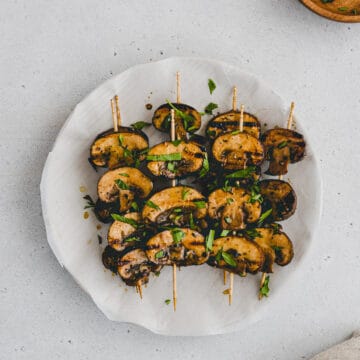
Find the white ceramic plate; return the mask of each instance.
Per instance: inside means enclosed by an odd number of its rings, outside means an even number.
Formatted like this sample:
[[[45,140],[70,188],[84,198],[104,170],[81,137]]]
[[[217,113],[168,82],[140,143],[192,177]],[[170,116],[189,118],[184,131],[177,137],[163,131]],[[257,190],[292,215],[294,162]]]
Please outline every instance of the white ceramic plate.
[[[174,100],[175,94],[175,72],[181,71],[182,101],[190,104],[201,111],[210,101],[218,103],[220,112],[228,111],[231,106],[231,92],[234,85],[238,87],[239,102],[246,104],[246,110],[255,114],[263,124],[267,122],[267,128],[286,125],[288,107],[272,90],[254,77],[230,65],[210,60],[187,58],[171,58],[159,62],[136,66],[112,78],[97,88],[80,103],[76,107],[65,123],[46,162],[41,183],[41,196],[48,241],[60,264],[66,268],[108,318],[116,321],[136,323],[154,332],[169,335],[201,335],[225,333],[239,329],[258,319],[263,311],[270,311],[273,301],[281,301],[280,293],[295,271],[300,271],[304,256],[309,248],[314,230],[319,218],[321,203],[321,183],[317,164],[308,141],[306,158],[301,162],[290,166],[289,174],[285,178],[290,180],[298,196],[298,209],[294,216],[283,223],[284,229],[294,242],[295,256],[291,264],[285,268],[275,267],[275,272],[271,277],[271,296],[262,302],[257,301],[257,293],[260,276],[235,277],[233,306],[229,307],[227,297],[223,295],[222,271],[206,266],[182,268],[178,275],[178,311],[174,313],[171,305],[165,305],[164,300],[172,297],[172,280],[170,268],[164,268],[159,277],[152,277],[147,287],[143,289],[144,297],[141,301],[134,289],[126,287],[119,277],[112,276],[111,271],[105,271],[101,261],[102,246],[98,244],[96,226],[98,222],[92,212],[87,220],[83,219],[84,194],[79,191],[80,186],[85,186],[92,197],[96,199],[96,185],[100,174],[95,172],[87,161],[90,145],[97,134],[111,127],[112,123],[109,99],[115,94],[119,94],[123,123],[127,125],[140,120],[151,121],[153,111],[146,110],[145,103],[151,103],[156,108],[168,98]],[[147,131],[152,145],[167,136],[151,128]],[[207,84],[209,77],[218,85],[211,96]],[[300,123],[295,117],[298,131],[307,136]],[[105,240],[107,226],[103,226],[100,232]],[[203,117],[203,126],[209,118]]]

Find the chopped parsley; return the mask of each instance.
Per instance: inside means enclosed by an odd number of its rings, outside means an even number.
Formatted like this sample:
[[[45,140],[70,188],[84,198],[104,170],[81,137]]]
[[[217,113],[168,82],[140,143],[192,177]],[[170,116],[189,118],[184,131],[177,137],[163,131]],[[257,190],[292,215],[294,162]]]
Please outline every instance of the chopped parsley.
[[[230,230],[222,230],[221,234],[220,232],[220,237],[226,237],[230,232]]]
[[[164,301],[166,305],[169,305],[171,302],[171,300],[169,299],[167,299]]]
[[[150,207],[157,210],[160,210],[160,207],[150,200],[147,200],[146,202],[145,200],[145,204]]]
[[[277,147],[280,149],[281,149],[287,146],[288,145],[288,141],[284,141],[280,143],[279,143]]]
[[[175,111],[176,115],[180,116],[181,118],[184,122],[184,126],[185,130],[190,130],[190,128],[193,124],[195,120],[193,116],[189,115],[175,107],[167,98],[166,100],[167,104]],[[169,117],[170,119],[171,122],[171,117]]]
[[[126,242],[133,242],[133,241],[137,242],[141,241],[140,237],[138,236],[131,236],[133,237],[129,237],[124,240]]]
[[[136,122],[130,125],[135,129],[137,130],[141,130],[145,127],[147,127],[151,126],[151,123],[146,122],[142,121],[137,121],[139,122]]]
[[[116,179],[115,182],[118,187],[123,190],[128,190],[129,188],[129,187],[125,182],[120,179]]]
[[[133,201],[131,204],[131,208],[135,211],[138,211],[139,210],[139,206],[138,206],[137,202]]]
[[[260,289],[260,296],[264,296],[268,297],[270,290],[269,286],[270,276],[266,276],[265,280],[263,284]]]
[[[231,224],[232,223],[232,219],[230,217],[226,216],[224,219],[227,224]]]
[[[193,202],[198,209],[201,209],[206,208],[206,201],[202,200],[198,200],[200,201],[195,201]]]
[[[218,104],[211,102],[205,107],[204,111],[206,114],[211,115],[213,114],[213,110],[217,109],[218,108]]]
[[[155,255],[155,258],[158,259],[162,258],[166,255],[165,254],[163,250],[158,251]]]
[[[177,147],[182,141],[183,140],[179,139],[178,140],[174,140],[173,139],[172,144]]]
[[[235,178],[248,178],[256,171],[256,167],[254,166],[249,166],[249,167],[237,171],[232,173],[225,176],[226,179]]]
[[[187,195],[190,191],[191,190],[184,187],[182,190],[182,195],[181,193],[182,200],[185,200],[187,196]]]
[[[225,262],[226,263],[230,266],[232,267],[236,267],[237,264],[233,256],[230,254],[224,251],[221,251],[221,256],[222,258]]]
[[[206,237],[206,249],[207,251],[211,251],[213,247],[213,243],[215,235],[215,230],[211,229],[210,228],[208,235]]]
[[[261,215],[258,221],[258,225],[260,225],[271,215],[272,211],[272,209],[270,209],[268,210]]]
[[[119,173],[119,175],[125,177],[129,177],[129,174],[125,173]]]
[[[207,154],[205,154],[201,170],[200,171],[200,175],[199,173],[200,178],[204,177],[209,171],[210,167],[209,168],[209,163]]]
[[[146,159],[149,161],[178,161],[182,159],[182,157],[181,153],[173,153],[171,154],[153,155],[147,155]]]
[[[133,227],[137,228],[139,225],[135,220],[128,218],[127,218],[124,216],[116,214],[111,214],[111,217],[116,221],[120,221],[128,224],[133,226]]]
[[[214,79],[213,81],[210,77],[208,80],[208,86],[210,94],[212,94],[216,88],[216,83],[215,85]]]
[[[257,237],[262,237],[261,233],[255,229],[247,229],[246,231],[245,229],[245,234],[252,239],[256,238]]]
[[[234,202],[234,199],[232,198],[227,198],[226,201],[227,204],[230,204]]]
[[[231,134],[232,135],[236,135],[241,133],[241,131],[239,130],[234,130],[236,131],[232,131]]]
[[[167,165],[167,169],[171,172],[175,172],[175,163],[171,162],[168,162]]]
[[[183,238],[184,238],[185,234],[181,229],[176,228],[171,230],[171,234],[173,239],[173,241],[175,244],[179,244]]]

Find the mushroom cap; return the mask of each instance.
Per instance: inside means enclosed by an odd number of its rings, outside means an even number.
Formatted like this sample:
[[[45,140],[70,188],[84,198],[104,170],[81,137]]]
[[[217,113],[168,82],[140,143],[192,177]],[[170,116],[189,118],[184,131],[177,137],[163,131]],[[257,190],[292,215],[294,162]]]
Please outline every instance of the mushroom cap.
[[[140,152],[148,148],[149,145],[147,135],[141,131],[126,127],[120,127],[119,131],[115,133],[112,129],[104,132],[98,135],[90,147],[90,162],[97,167],[107,167],[110,169],[125,165],[130,165],[134,163],[134,158],[125,155],[124,148],[130,151],[135,152]],[[138,157],[140,160],[144,158],[144,155]],[[121,145],[119,136],[121,136]]]
[[[184,121],[179,115],[175,113],[175,124],[176,128],[177,138],[182,139],[186,139],[186,133],[188,132],[192,133],[197,131],[201,126],[201,116],[197,110],[190,106],[185,104],[179,103],[173,103],[172,105],[177,109],[189,116],[191,121]],[[171,117],[171,111],[172,107],[166,103],[157,108],[154,113],[152,120],[154,127],[160,131],[168,133],[170,129]]]
[[[149,276],[151,272],[155,272],[160,270],[161,266],[155,264],[149,261],[144,250],[140,249],[135,249],[128,252],[124,255],[120,257],[118,264],[118,273],[125,283],[130,286],[135,286],[139,284],[146,284],[149,280]]]
[[[276,179],[273,180],[267,179],[259,182],[260,192],[264,200],[262,206],[264,210],[273,209],[269,218],[273,221],[280,221],[285,220],[292,216],[295,212],[297,204],[297,199],[295,191],[292,187],[288,182]]]
[[[244,276],[248,273],[254,274],[261,270],[265,259],[264,254],[260,247],[256,243],[241,236],[228,236],[224,237],[220,237],[214,240],[208,263],[212,266],[224,269],[230,272]],[[235,261],[236,265],[234,266],[230,265],[220,253],[224,252],[230,256]]]
[[[107,238],[109,246],[118,251],[122,251],[127,248],[135,246],[139,244],[139,242],[143,240],[142,234],[137,231],[137,228],[130,224],[120,221],[114,221],[109,228]],[[133,212],[124,215],[125,218],[133,220],[138,223],[141,219],[141,214],[137,212]]]
[[[210,218],[218,220],[221,220],[221,225],[222,229],[237,230],[245,229],[247,223],[254,223],[260,218],[262,208],[259,201],[250,202],[251,197],[247,190],[242,188],[232,187],[227,191],[221,189],[217,189],[210,194],[208,198],[208,213]]]
[[[158,156],[176,154],[181,154],[181,160],[175,161],[151,161],[146,165],[153,175],[158,176],[163,176],[172,179],[194,174],[201,170],[203,163],[206,154],[200,146],[192,142],[186,142],[182,141],[179,143],[167,141],[156,145],[149,150],[148,155],[152,156],[153,155]],[[169,162],[174,166],[173,170],[169,170]]]
[[[146,202],[142,212],[142,216],[145,221],[149,223],[164,224],[175,224],[177,226],[182,226],[172,219],[172,216],[190,215],[188,214],[191,213],[195,219],[201,219],[205,217],[207,213],[207,205],[204,196],[194,188],[186,186],[177,186],[164,189],[156,193]],[[199,204],[203,205],[200,208]]]
[[[152,181],[139,170],[137,168],[127,167],[120,167],[106,172],[99,180],[97,188],[98,194],[100,200],[109,203],[120,199],[120,205],[121,211],[125,211],[129,209],[133,200],[135,195],[144,198],[148,196],[152,190],[153,186]]]
[[[200,265],[204,263],[208,260],[208,254],[206,250],[205,240],[203,235],[196,231],[188,228],[174,228],[176,229],[162,231],[148,240],[146,253],[150,261],[162,265],[171,265],[175,264],[178,266]],[[177,238],[175,235],[181,235]],[[174,239],[178,239],[178,241],[174,241]]]
[[[235,132],[229,132],[218,136],[214,141],[212,147],[212,154],[215,161],[222,167],[227,170],[240,170],[251,165],[259,165],[263,162],[264,156],[264,151],[263,146],[257,138],[243,132],[239,133]]]
[[[214,139],[218,136],[223,133],[235,131],[239,129],[240,117],[240,111],[230,111],[216,116],[209,121],[206,129],[206,133],[210,139]],[[260,138],[260,133],[261,127],[260,123],[256,117],[250,113],[244,112],[244,116],[243,131],[248,134],[253,136],[256,138]]]
[[[303,135],[292,130],[281,128],[276,128],[267,131],[262,135],[262,139],[265,149],[265,155],[267,160],[269,160],[269,167],[266,173],[270,175],[283,175],[287,173],[287,167],[289,163],[295,163],[303,159],[305,152],[305,143]]]
[[[284,266],[290,263],[294,255],[293,246],[292,242],[286,234],[280,230],[276,230],[271,227],[263,227],[259,228],[255,228],[257,235],[253,236],[253,241],[259,245],[263,251],[265,256],[265,260],[261,271],[271,273],[273,272],[273,264],[274,262],[280,266]]]

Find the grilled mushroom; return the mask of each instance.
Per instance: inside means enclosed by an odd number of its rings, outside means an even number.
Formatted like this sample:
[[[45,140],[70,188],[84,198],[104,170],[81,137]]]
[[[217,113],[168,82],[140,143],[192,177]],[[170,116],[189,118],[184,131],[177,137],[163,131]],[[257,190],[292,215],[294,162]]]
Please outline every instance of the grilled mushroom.
[[[239,129],[240,116],[240,112],[236,111],[231,111],[218,115],[211,119],[207,125],[206,134],[210,137],[208,138],[214,139],[218,136],[223,133],[235,131]],[[243,131],[248,134],[253,136],[258,139],[260,135],[260,123],[257,118],[253,115],[249,113],[244,112],[244,116]]]
[[[264,254],[260,247],[256,243],[241,236],[229,236],[225,237],[221,237],[214,240],[208,263],[209,265],[224,269],[230,272],[244,276],[248,273],[255,274],[262,268],[264,261]]]
[[[143,241],[146,235],[146,231],[143,229],[137,229],[137,225],[141,219],[141,214],[137,212],[133,212],[124,215],[124,221],[114,221],[110,227],[108,233],[107,237],[109,246],[113,248],[118,251],[122,251],[130,247],[136,246]]]
[[[89,161],[96,167],[107,167],[110,169],[120,166],[133,164],[137,161],[143,160],[145,151],[149,145],[147,135],[141,131],[121,126],[118,132],[114,132],[114,130],[109,130],[102,133],[96,137],[90,148],[90,156]]]
[[[281,221],[289,218],[295,212],[297,204],[297,200],[295,192],[292,187],[289,183],[281,180],[264,180],[259,182],[259,186],[260,192],[264,200],[262,206],[263,210],[266,211],[272,209],[270,216],[271,221]]]
[[[185,104],[179,103],[174,103],[173,105],[178,111],[175,112],[175,123],[177,138],[185,140],[187,132],[191,133],[195,132],[200,128],[201,124],[201,116],[197,110],[190,106]],[[152,122],[155,128],[163,132],[169,132],[170,128],[171,118],[171,114],[170,112],[172,108],[169,104],[163,104],[156,110],[153,116]]]
[[[94,212],[98,220],[104,223],[109,223],[113,221],[111,214],[118,213],[120,208],[120,205],[119,200],[113,201],[115,202],[109,203],[105,202],[98,199],[95,205]]]
[[[274,262],[280,266],[284,266],[290,263],[294,255],[292,242],[286,234],[280,230],[275,229],[272,227],[268,227],[266,228],[262,227],[260,228],[255,228],[252,232],[252,239],[260,246],[263,251],[265,256],[265,260],[262,269],[263,272],[272,273],[273,271],[273,264]]]
[[[221,226],[223,229],[234,230],[240,230],[245,228],[247,223],[253,223],[257,221],[261,214],[261,206],[259,201],[252,201],[250,194],[244,188],[229,187],[226,192],[224,189],[217,189],[210,194],[208,198],[208,213],[210,218],[221,221]]]
[[[157,265],[153,263],[148,259],[144,250],[140,249],[136,249],[126,253],[125,255],[121,256],[118,262],[118,273],[125,283],[130,286],[135,286],[141,284],[146,284],[149,280],[149,276],[151,272],[157,272],[161,270],[161,266]]]
[[[102,261],[105,267],[115,273],[117,273],[118,264],[121,253],[117,251],[110,246],[107,246],[104,250],[102,256]]]
[[[208,258],[208,254],[206,250],[205,241],[203,235],[202,235],[196,231],[186,228],[175,228],[171,230],[166,230],[157,234],[148,240],[146,253],[150,261],[162,265],[174,265],[181,266],[200,265],[206,262]]]
[[[143,198],[147,197],[153,188],[153,184],[149,178],[144,175],[141,171],[135,168],[127,167],[121,167],[107,172],[99,179],[98,186],[98,195],[100,200],[107,203],[111,203],[119,200],[119,211],[123,212],[131,208],[131,204],[136,196]]]
[[[220,164],[225,170],[240,170],[252,165],[260,165],[264,158],[264,151],[261,142],[256,138],[243,132],[239,133],[237,131],[231,132],[220,135],[214,140],[212,147],[212,153],[214,160]]]
[[[289,163],[295,163],[303,159],[305,152],[305,141],[302,135],[292,130],[281,128],[277,128],[266,131],[262,136],[262,140],[265,148],[266,159],[270,161],[268,170],[265,172],[270,175],[283,175],[287,173],[287,168]]]
[[[207,204],[205,199],[200,192],[193,188],[185,186],[177,186],[175,187],[167,188],[156,193],[145,203],[142,214],[144,221],[150,223],[155,223],[159,225],[164,225],[187,226],[191,225],[192,220],[203,219],[207,213]]]
[[[163,176],[167,178],[173,179],[177,177],[181,177],[194,174],[199,171],[202,167],[205,156],[205,152],[201,148],[201,147],[192,142],[176,141],[172,142],[164,142],[154,146],[149,151],[147,157],[150,161],[147,165],[148,169],[156,176]]]

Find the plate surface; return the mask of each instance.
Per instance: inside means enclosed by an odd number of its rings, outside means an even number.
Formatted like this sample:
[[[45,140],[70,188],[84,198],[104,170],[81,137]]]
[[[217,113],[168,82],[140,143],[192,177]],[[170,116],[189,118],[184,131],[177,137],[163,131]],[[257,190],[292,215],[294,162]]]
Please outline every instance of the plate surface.
[[[254,113],[267,128],[286,125],[288,108],[272,90],[252,76],[230,65],[210,60],[186,58],[171,58],[159,62],[136,66],[112,78],[97,88],[80,103],[76,107],[65,123],[46,162],[41,183],[41,193],[43,212],[49,244],[61,265],[65,267],[109,319],[117,321],[136,323],[154,332],[169,335],[200,335],[224,333],[240,329],[261,318],[262,311],[270,311],[273,301],[281,301],[280,294],[295,271],[300,271],[305,254],[308,252],[314,230],[318,222],[321,208],[321,182],[316,160],[304,130],[295,115],[296,129],[304,134],[307,144],[307,156],[302,162],[290,166],[289,174],[284,178],[290,180],[298,196],[298,209],[294,216],[283,223],[284,229],[294,242],[295,256],[291,264],[284,268],[276,267],[271,279],[271,296],[260,303],[257,299],[257,291],[261,274],[244,278],[236,277],[234,283],[234,302],[230,308],[227,303],[227,297],[221,293],[227,287],[222,284],[222,271],[206,266],[182,268],[178,275],[178,311],[174,313],[171,306],[163,302],[172,296],[172,285],[171,268],[164,268],[159,277],[152,277],[147,287],[143,290],[144,298],[140,300],[134,289],[126,286],[120,279],[104,269],[101,260],[101,253],[106,241],[107,226],[103,225],[100,231],[95,227],[99,224],[92,212],[87,220],[83,216],[85,202],[79,188],[85,186],[86,192],[96,199],[96,185],[100,174],[95,172],[87,161],[90,145],[97,134],[111,127],[112,122],[109,100],[114,94],[119,94],[123,123],[127,125],[140,120],[151,121],[153,111],[146,110],[145,104],[152,103],[154,110],[168,98],[173,100],[175,96],[175,72],[181,71],[182,101],[191,104],[200,111],[211,101],[219,104],[219,112],[230,110],[232,86],[237,85],[239,102],[246,104],[246,110]],[[146,130],[152,145],[164,139],[166,135],[158,133],[153,127]],[[207,84],[209,77],[218,85],[211,96]],[[100,232],[104,237],[103,245],[99,245],[97,236]],[[203,116],[203,128],[210,117]]]
[[[322,0],[300,0],[303,4],[316,13],[324,17],[328,18],[332,20],[343,22],[360,22],[360,0],[334,0],[331,2],[324,3]]]

